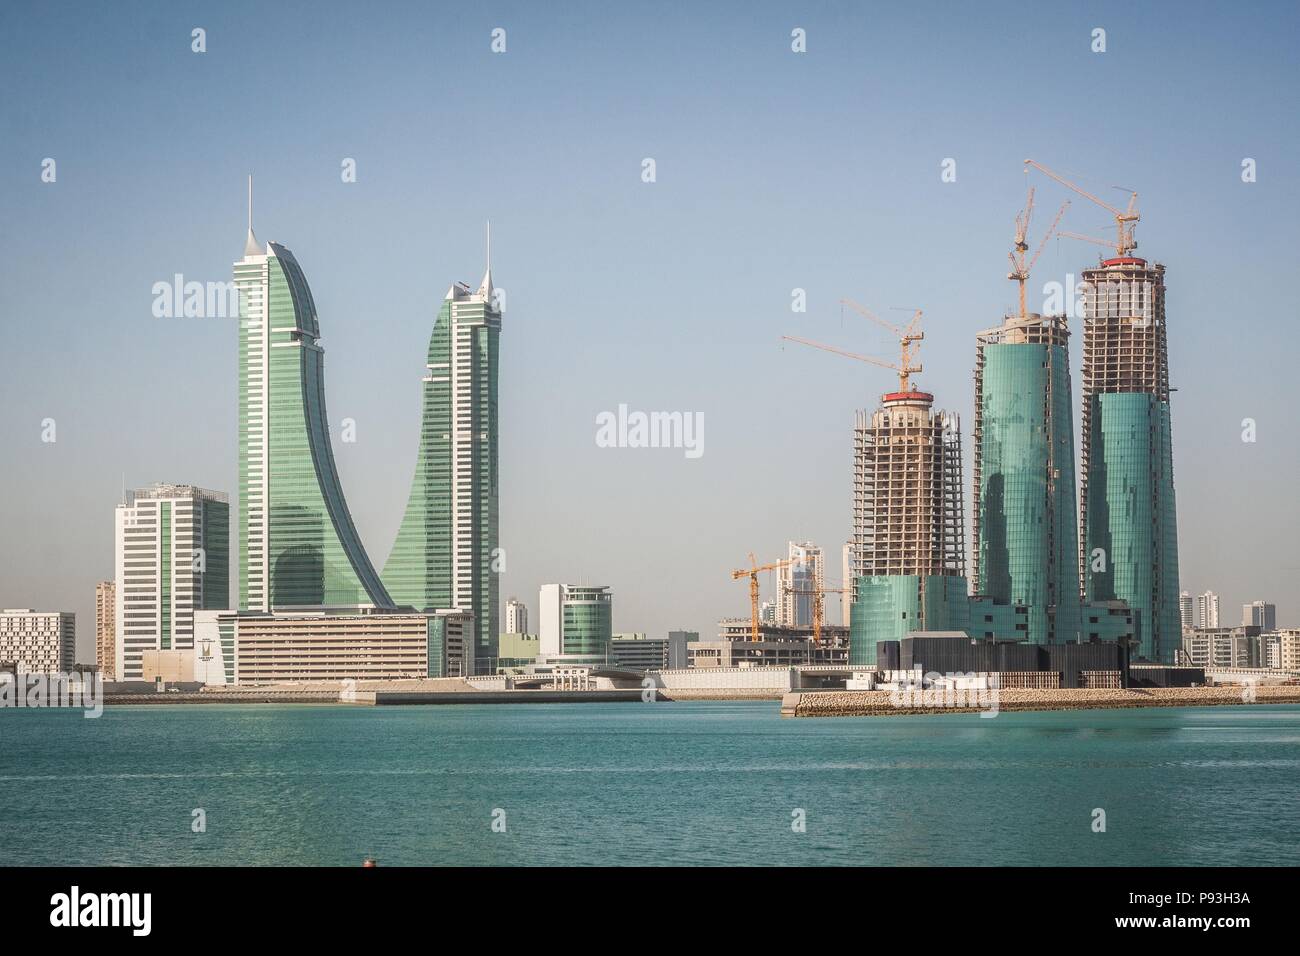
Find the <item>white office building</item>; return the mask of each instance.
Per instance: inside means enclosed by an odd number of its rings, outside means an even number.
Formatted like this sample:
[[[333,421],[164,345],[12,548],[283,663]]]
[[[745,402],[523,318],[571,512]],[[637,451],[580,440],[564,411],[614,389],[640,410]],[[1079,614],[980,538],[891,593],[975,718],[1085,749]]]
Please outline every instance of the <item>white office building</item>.
[[[75,662],[75,614],[71,612],[44,612],[31,609],[4,609],[0,614],[0,667],[13,666],[19,673],[69,673]]]
[[[505,633],[514,634],[528,634],[528,614],[527,605],[513,597],[507,601],[505,620]]]
[[[1196,629],[1219,629],[1219,596],[1213,592],[1208,591],[1196,597]]]
[[[229,505],[226,495],[189,485],[159,484],[147,489],[130,491],[115,513],[115,675],[118,680],[142,680],[144,651],[190,650],[194,647],[194,611],[202,609],[225,609],[229,607]]]

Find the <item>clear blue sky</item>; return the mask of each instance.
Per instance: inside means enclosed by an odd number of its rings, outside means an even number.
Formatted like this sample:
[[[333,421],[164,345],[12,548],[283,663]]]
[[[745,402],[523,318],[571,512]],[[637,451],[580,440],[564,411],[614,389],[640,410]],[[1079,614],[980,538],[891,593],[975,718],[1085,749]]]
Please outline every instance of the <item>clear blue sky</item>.
[[[336,456],[356,523],[375,562],[382,565],[402,514],[418,442],[420,379],[431,321],[450,282],[482,276],[484,219],[493,220],[494,277],[509,295],[502,339],[502,597],[519,594],[536,614],[538,584],[558,580],[612,585],[617,630],[715,629],[718,617],[747,613],[746,588],[727,576],[752,551],[771,560],[793,539],[815,539],[834,555],[849,532],[853,409],[874,404],[892,373],[777,341],[786,332],[890,357],[890,341],[836,305],[846,295],[878,309],[925,308],[924,386],[960,415],[970,444],[974,332],[996,324],[1014,297],[1005,261],[1029,155],[1122,202],[1116,183],[1140,191],[1139,253],[1166,263],[1182,587],[1218,590],[1231,620],[1250,599],[1275,600],[1283,624],[1300,625],[1298,515],[1296,226],[1300,200],[1295,4],[1092,4],[1046,10],[1023,4],[734,3],[714,5],[173,3],[4,5],[0,17],[0,376],[4,413],[0,418],[0,604],[77,610],[84,658],[93,640],[93,582],[112,575],[112,510],[122,487],[173,481],[236,490],[236,327],[230,319],[154,319],[151,285],[172,278],[226,281],[244,238],[244,175],[255,171],[257,235],[291,247],[308,273],[320,313]],[[595,416],[618,407],[704,413],[706,454],[596,447]],[[1093,246],[1053,240],[1039,262],[1030,290],[1095,262]],[[1107,214],[1076,198],[1064,227],[1106,236]],[[1038,229],[1068,194],[1040,178]],[[337,442],[341,418],[357,420],[357,443]],[[794,287],[808,290],[808,313],[790,313]],[[792,28],[807,29],[807,54],[790,52]],[[341,183],[340,162],[355,158],[359,182]],[[191,53],[192,28],[207,30],[207,53]],[[492,28],[506,29],[507,53],[490,52]],[[1107,52],[1090,51],[1092,28],[1107,29]],[[1257,160],[1258,182],[1241,182],[1242,158]],[[40,182],[43,158],[57,160],[57,183]],[[41,443],[42,419],[57,420],[57,443]],[[658,182],[641,182],[642,158],[656,159]],[[1244,417],[1257,420],[1258,442],[1240,441]],[[940,182],[940,162],[956,159],[957,182]]]

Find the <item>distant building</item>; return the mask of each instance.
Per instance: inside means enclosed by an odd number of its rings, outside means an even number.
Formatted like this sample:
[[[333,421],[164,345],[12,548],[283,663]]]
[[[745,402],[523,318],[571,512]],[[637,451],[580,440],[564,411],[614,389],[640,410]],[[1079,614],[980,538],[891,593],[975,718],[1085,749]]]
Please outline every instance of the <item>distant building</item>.
[[[193,649],[179,650],[155,650],[144,650],[141,656],[142,679],[149,682],[169,684],[194,682],[195,678],[195,653]]]
[[[761,623],[776,624],[777,608],[776,602],[768,601],[763,601],[760,606],[759,618]]]
[[[688,666],[688,642],[698,640],[698,632],[671,631],[664,637],[651,637],[645,633],[615,634],[612,639],[610,661],[617,666],[643,670],[681,669]]]
[[[223,611],[195,612],[194,679],[211,684],[233,684],[355,680],[380,680],[469,676],[473,662],[472,625],[469,614],[456,611],[365,610],[320,608],[309,611],[272,613]]]
[[[825,587],[824,556],[821,548],[809,542],[788,542],[788,558],[796,563],[779,568],[779,593],[777,601],[776,623],[781,626],[792,627],[810,626],[813,622],[815,593]]]
[[[607,586],[589,586],[549,584],[541,586],[539,596],[539,658],[558,663],[606,663],[609,659],[612,636],[612,596]]]
[[[504,669],[523,667],[536,661],[539,654],[540,643],[538,635],[525,633],[504,633],[498,636],[498,656],[494,670],[499,673]]]
[[[1288,628],[1278,631],[1279,660],[1278,667],[1284,670],[1300,672],[1300,628]]]
[[[114,581],[103,581],[96,584],[96,666],[105,680],[114,680],[116,663],[115,638],[116,585]]]
[[[851,625],[851,616],[853,571],[853,543],[851,539],[842,546],[841,557],[841,579],[844,583],[844,591],[839,595],[841,607],[842,625],[847,628]]]
[[[1281,669],[1281,635],[1275,631],[1267,633],[1260,633],[1260,658],[1261,666],[1272,669]]]
[[[841,626],[823,624],[821,643],[813,641],[812,628],[788,628],[775,625],[764,625],[760,629],[758,642],[751,641],[751,621],[741,618],[730,618],[719,621],[719,634],[715,640],[690,640],[687,644],[688,668],[824,665],[847,665],[849,648],[849,631]]]
[[[4,609],[0,614],[0,668],[14,668],[17,672],[36,673],[70,673],[75,662],[75,614],[71,612],[43,612],[32,609]]]
[[[1242,625],[1258,627],[1264,632],[1271,632],[1276,630],[1276,608],[1274,604],[1261,601],[1256,601],[1249,604],[1244,604],[1242,610]]]
[[[505,632],[512,634],[528,634],[528,613],[526,605],[512,596],[507,602],[505,620]],[[508,656],[503,653],[499,656]]]
[[[189,485],[157,484],[149,488],[128,491],[124,502],[115,508],[115,618],[114,674],[118,680],[142,679],[142,655],[145,650],[193,649],[193,615],[195,611],[230,608],[229,565],[229,505],[226,495]]]
[[[1243,626],[1232,628],[1197,628],[1185,634],[1183,640],[1184,663],[1207,668],[1252,668],[1261,666],[1260,641],[1260,630],[1256,627]]]
[[[1219,596],[1213,592],[1208,591],[1196,597],[1196,629],[1217,629],[1219,625]]]
[[[1186,591],[1182,591],[1179,600],[1181,629],[1185,631],[1196,627],[1195,616],[1195,603],[1193,597]]]

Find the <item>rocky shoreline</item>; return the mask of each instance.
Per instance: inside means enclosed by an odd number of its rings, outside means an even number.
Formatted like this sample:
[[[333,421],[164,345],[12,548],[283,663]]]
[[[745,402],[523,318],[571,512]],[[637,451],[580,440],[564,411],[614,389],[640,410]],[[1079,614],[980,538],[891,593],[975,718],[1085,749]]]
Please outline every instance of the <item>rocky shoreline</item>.
[[[974,712],[1134,708],[1139,707],[1192,707],[1226,705],[1300,703],[1300,686],[1224,686],[1195,688],[1071,689],[1039,690],[1011,689],[969,695],[967,701],[943,703],[942,698],[927,698],[919,694],[912,698],[886,691],[798,691],[786,693],[782,699],[782,716],[805,717],[834,716],[886,716]]]

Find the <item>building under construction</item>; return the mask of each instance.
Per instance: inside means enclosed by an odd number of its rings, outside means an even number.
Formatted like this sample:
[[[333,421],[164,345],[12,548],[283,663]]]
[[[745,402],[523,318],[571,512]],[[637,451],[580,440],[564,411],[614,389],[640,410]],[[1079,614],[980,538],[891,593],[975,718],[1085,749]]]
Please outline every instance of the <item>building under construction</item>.
[[[877,641],[899,639],[912,631],[963,626],[967,601],[962,499],[962,464],[960,424],[957,414],[933,409],[934,395],[911,388],[883,395],[880,407],[871,413],[858,412],[855,433],[852,552],[854,596],[851,612],[851,663],[873,664]]]
[[[1085,314],[1082,385],[1081,527],[1084,539],[1079,558],[1085,599],[1097,601],[1123,600],[1133,608],[1138,657],[1171,664],[1181,644],[1176,517],[1172,462],[1169,376],[1166,339],[1164,266],[1122,253],[1083,273]],[[1131,250],[1131,237],[1122,250]]]
[[[1053,644],[1080,639],[1080,580],[1078,574],[1072,395],[1068,349],[1069,330],[1065,316],[1009,315],[1001,326],[978,333],[976,352],[972,531],[975,593],[999,604],[1021,605],[1027,610],[1025,639],[1036,644]]]

